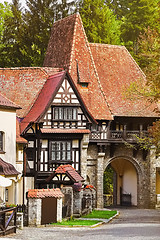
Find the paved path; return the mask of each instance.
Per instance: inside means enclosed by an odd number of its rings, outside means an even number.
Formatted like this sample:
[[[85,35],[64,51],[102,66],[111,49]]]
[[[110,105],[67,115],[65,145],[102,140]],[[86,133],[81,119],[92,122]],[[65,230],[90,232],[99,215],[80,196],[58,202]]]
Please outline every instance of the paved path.
[[[5,240],[21,239],[22,240],[71,240],[126,240],[130,239],[137,240],[160,240],[160,210],[124,209],[118,209],[120,216],[108,223],[95,228],[81,227],[68,228],[64,227],[48,227],[34,228],[28,227],[23,230],[18,230],[16,235],[14,234],[5,237],[1,237],[0,239]]]

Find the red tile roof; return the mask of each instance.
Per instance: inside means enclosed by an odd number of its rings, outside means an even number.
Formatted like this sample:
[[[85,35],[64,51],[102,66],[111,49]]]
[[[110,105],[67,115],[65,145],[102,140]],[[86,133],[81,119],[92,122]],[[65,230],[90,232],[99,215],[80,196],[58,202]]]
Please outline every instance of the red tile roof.
[[[20,109],[21,107],[16,104],[8,99],[9,98],[5,97],[0,93],[0,108],[7,108]]]
[[[29,142],[27,140],[20,136],[20,123],[17,117],[16,119],[16,143],[28,144],[27,143]]]
[[[90,48],[83,26],[81,19],[79,14],[75,14],[68,17],[58,21],[53,24],[52,32],[44,62],[44,66],[61,67],[67,68],[81,95],[87,107],[95,119],[106,119],[111,120],[112,116],[104,95],[98,78]],[[89,82],[88,90],[82,90],[81,85],[76,83],[79,82]],[[78,80],[77,73],[77,64],[78,62],[79,78]]]
[[[76,182],[83,182],[84,180],[81,176],[72,166],[68,164],[69,165],[60,165],[50,176],[47,180],[48,181],[50,181],[55,175],[56,174],[63,174],[65,173],[71,180],[72,181],[75,183]]]
[[[58,167],[55,171],[55,173],[64,173],[68,174],[69,177],[75,182],[79,182],[84,181],[84,180],[78,172],[70,165],[62,165]]]
[[[0,175],[7,175],[5,176],[12,175],[17,175],[21,173],[17,171],[13,165],[7,162],[6,162],[0,158]]]
[[[64,196],[60,189],[58,188],[54,189],[32,189],[28,190],[28,198],[41,198],[39,199],[43,198],[50,197],[58,198],[62,198]]]
[[[145,76],[124,46],[116,46],[104,44],[89,44],[83,27],[82,21],[79,14],[75,14],[54,23],[53,26],[52,31],[44,63],[44,66],[51,66],[56,67],[58,66],[67,68],[79,90],[85,103],[95,119],[106,119],[111,120],[113,116],[126,116],[149,117],[157,116],[154,111],[155,106],[146,106],[146,102],[142,101],[138,101],[134,102],[126,99],[124,100],[122,96],[122,90],[133,81],[140,78],[144,80]],[[81,82],[89,82],[88,90],[83,90],[77,80]],[[77,74],[77,61],[78,63],[79,77],[79,80]]]
[[[22,109],[18,110],[17,111],[17,116],[22,117],[24,117],[28,112],[32,106],[36,99],[44,84],[48,78],[50,76],[57,72],[61,71],[61,69],[50,68],[46,67],[47,68],[37,67],[24,67],[20,68],[0,68],[0,90],[3,95],[22,107]]]
[[[40,132],[45,133],[71,133],[75,134],[80,133],[85,134],[85,133],[89,134],[90,132],[90,130],[86,129],[66,129],[68,128],[64,129],[52,129],[54,128],[50,129],[49,128],[45,129],[44,128],[40,130],[42,131]]]
[[[116,46],[104,44],[92,44],[91,42],[90,46],[96,67],[102,87],[108,103],[112,112],[113,116],[118,116],[149,117],[153,117],[158,115],[154,111],[155,105],[149,106],[151,105],[143,100],[132,101],[124,98],[124,89],[128,87],[131,83],[137,79],[142,79],[142,81],[145,81],[145,75],[136,63],[130,54],[124,46]]]

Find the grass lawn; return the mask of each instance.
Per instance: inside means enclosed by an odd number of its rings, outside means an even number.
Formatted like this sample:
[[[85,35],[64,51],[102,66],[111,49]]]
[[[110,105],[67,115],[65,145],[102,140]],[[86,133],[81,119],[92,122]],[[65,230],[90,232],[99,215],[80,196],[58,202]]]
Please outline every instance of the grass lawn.
[[[61,223],[57,222],[59,223],[51,223],[54,225],[60,225],[58,226],[62,225],[65,226],[63,225],[68,226],[79,226],[77,225],[82,226],[90,226],[95,224],[101,221],[91,220],[84,220],[72,219],[70,220],[62,220],[62,221]]]
[[[108,219],[113,216],[118,212],[116,211],[109,211],[105,210],[107,211],[99,210],[94,210],[89,214],[81,217],[86,218],[95,218]]]

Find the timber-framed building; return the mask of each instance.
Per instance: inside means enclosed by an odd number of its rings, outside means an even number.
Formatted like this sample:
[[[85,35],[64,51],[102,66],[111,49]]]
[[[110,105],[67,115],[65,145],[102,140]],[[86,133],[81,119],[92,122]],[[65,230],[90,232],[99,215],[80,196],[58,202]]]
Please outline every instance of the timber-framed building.
[[[77,170],[85,180],[85,184],[91,184],[97,188],[97,207],[103,207],[103,174],[106,168],[110,165],[114,170],[115,174],[114,191],[114,204],[120,206],[122,194],[131,194],[131,204],[140,207],[156,207],[156,196],[160,193],[159,176],[160,159],[156,158],[153,149],[152,153],[137,148],[128,148],[127,144],[131,144],[137,147],[137,141],[135,135],[141,136],[147,133],[147,129],[158,117],[154,110],[155,106],[148,103],[141,99],[134,101],[124,98],[123,93],[125,88],[138,78],[145,82],[145,76],[139,67],[124,46],[117,46],[102,44],[89,43],[86,36],[81,19],[79,14],[75,14],[54,23],[44,63],[44,67],[34,68],[24,68],[0,69],[0,75],[1,83],[0,91],[11,100],[23,107],[16,112],[20,122],[21,136],[27,140],[29,145],[25,148],[24,163],[25,191],[30,188],[40,188],[53,187],[54,182],[53,178],[48,184],[47,179],[61,164],[69,164]],[[64,183],[67,184],[67,179],[64,179]]]

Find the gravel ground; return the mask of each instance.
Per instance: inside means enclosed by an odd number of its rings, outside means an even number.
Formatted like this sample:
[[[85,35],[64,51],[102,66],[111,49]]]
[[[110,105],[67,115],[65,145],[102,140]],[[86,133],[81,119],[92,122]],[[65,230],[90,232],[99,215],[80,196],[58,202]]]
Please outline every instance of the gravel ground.
[[[8,236],[2,237],[0,239],[5,240],[19,239],[24,240],[42,240],[40,239],[47,240],[68,240],[66,239],[75,240],[84,240],[82,239],[91,240],[126,240],[130,239],[141,240],[160,240],[160,210],[140,209],[117,209],[121,214],[110,222],[99,226],[94,228],[86,227],[39,227],[41,228],[26,227],[22,230],[17,230],[17,233]]]

